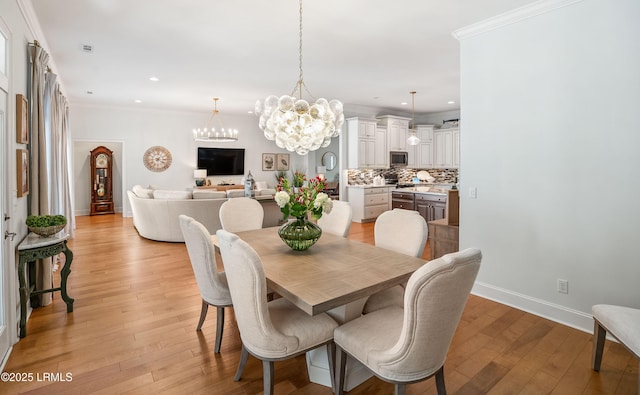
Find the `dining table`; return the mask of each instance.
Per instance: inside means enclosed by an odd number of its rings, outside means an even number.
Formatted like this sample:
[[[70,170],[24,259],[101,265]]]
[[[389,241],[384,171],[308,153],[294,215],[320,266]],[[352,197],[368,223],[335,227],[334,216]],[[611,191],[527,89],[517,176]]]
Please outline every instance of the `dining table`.
[[[235,233],[255,250],[262,262],[268,288],[310,315],[315,315],[326,312],[340,324],[347,322],[360,316],[364,305],[369,296],[388,288],[405,283],[413,272],[425,264],[425,260],[331,234],[323,233],[317,243],[305,251],[295,251],[285,244],[278,235],[278,226]],[[315,383],[331,386],[329,367],[325,348],[320,348],[307,353],[307,362],[310,380]],[[370,372],[354,360],[347,362],[347,373],[345,383],[345,390],[350,390],[371,376]],[[217,246],[217,237],[213,235],[213,242]]]

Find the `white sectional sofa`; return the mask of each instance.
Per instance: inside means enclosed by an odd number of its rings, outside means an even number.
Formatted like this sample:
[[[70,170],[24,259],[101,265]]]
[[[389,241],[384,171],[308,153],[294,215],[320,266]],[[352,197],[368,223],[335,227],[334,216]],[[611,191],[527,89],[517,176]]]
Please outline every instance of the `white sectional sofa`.
[[[201,190],[189,191],[151,190],[137,185],[127,192],[133,216],[133,223],[140,236],[156,241],[177,242],[185,242],[179,224],[179,215],[183,214],[192,217],[203,224],[212,235],[221,228],[219,213],[220,206],[228,199],[226,192],[222,191]],[[272,197],[271,190],[256,191],[257,199],[262,203],[265,213],[263,227],[277,226],[282,216],[279,208]]]

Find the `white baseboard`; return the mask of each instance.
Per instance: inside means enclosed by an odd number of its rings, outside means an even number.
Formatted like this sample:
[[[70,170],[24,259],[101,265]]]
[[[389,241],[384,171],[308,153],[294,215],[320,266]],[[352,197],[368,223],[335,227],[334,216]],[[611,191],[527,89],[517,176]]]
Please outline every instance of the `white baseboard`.
[[[550,320],[588,333],[593,333],[593,317],[589,314],[522,294],[480,282],[476,282],[473,287],[471,293],[475,295],[507,305],[515,308]]]

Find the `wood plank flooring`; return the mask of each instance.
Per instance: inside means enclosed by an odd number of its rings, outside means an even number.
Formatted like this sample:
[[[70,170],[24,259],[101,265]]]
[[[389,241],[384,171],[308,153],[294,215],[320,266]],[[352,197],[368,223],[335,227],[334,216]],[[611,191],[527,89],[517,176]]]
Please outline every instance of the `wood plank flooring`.
[[[66,306],[57,292],[51,305],[34,310],[28,323],[27,336],[15,345],[4,372],[33,373],[33,380],[26,382],[0,382],[0,394],[257,394],[262,392],[262,370],[259,361],[250,357],[242,381],[233,382],[241,345],[233,311],[228,309],[221,353],[216,355],[213,351],[215,336],[215,309],[211,309],[201,332],[195,331],[200,309],[200,298],[184,244],[154,242],[139,237],[130,219],[115,215],[79,217],[76,238],[69,243],[74,255],[68,293],[75,299],[74,313],[66,314]],[[449,394],[635,394],[638,387],[638,362],[620,344],[607,342],[601,372],[595,373],[590,369],[591,335],[500,304],[471,295],[450,349],[445,367],[446,384]],[[331,394],[330,389],[309,382],[304,356],[275,364],[276,394]],[[372,377],[349,394],[393,394],[393,386]],[[350,239],[373,243],[373,224],[352,224]],[[408,385],[407,394],[436,394],[434,380]],[[59,374],[65,381],[44,380],[44,373]]]

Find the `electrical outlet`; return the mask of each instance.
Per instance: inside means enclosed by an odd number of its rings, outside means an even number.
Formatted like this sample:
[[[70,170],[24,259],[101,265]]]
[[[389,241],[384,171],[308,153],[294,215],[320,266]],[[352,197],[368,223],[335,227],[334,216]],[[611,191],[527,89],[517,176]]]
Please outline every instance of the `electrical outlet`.
[[[557,281],[557,291],[560,293],[568,294],[568,282],[567,280],[559,279]]]

